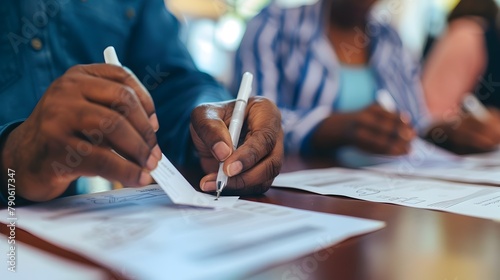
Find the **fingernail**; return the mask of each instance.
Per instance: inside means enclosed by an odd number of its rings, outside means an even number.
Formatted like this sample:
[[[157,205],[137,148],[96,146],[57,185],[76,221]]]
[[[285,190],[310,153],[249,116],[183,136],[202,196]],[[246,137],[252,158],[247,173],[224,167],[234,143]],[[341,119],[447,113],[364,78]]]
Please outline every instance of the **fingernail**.
[[[143,171],[140,178],[139,183],[142,186],[148,185],[152,182],[152,178],[151,175],[147,172]]]
[[[157,159],[154,155],[150,155],[147,161],[146,166],[148,170],[153,170],[157,167],[158,163],[158,157]]]
[[[153,148],[152,152],[152,156],[153,155],[159,160],[163,159],[162,158],[162,152],[158,145],[157,145]]]
[[[410,115],[406,113],[401,113],[400,116],[401,121],[406,124],[411,124],[411,115]]]
[[[229,177],[232,177],[237,175],[242,171],[243,167],[242,163],[240,161],[236,161],[228,166],[228,171],[227,173]]]
[[[227,144],[221,141],[215,144],[212,149],[214,153],[219,161],[223,161],[227,159],[230,155],[231,154],[231,150]]]
[[[156,113],[155,113],[151,115],[149,119],[150,123],[152,126],[155,132],[157,132],[159,129],[159,123],[158,118]]]
[[[216,182],[214,181],[207,181],[209,182],[205,182],[202,186],[202,188],[201,186],[202,191],[207,192],[215,192],[216,190]]]

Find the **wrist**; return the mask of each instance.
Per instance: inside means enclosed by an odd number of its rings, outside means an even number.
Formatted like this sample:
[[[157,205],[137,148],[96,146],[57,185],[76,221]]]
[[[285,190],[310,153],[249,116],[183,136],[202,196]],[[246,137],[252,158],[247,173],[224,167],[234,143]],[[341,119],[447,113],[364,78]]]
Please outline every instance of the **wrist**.
[[[321,123],[316,130],[312,138],[312,146],[318,151],[329,151],[337,149],[348,145],[351,143],[353,131],[353,122],[351,114],[334,114],[331,115]]]

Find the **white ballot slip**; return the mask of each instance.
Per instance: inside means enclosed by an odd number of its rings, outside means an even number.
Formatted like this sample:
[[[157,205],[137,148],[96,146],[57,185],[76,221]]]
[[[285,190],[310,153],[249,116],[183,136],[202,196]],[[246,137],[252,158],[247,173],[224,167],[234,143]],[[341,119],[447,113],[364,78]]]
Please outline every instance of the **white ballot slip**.
[[[283,174],[277,177],[273,185],[277,187],[282,187],[298,189],[324,195],[333,195],[344,196],[368,201],[395,204],[404,206],[436,210],[476,217],[496,220],[500,219],[500,188],[496,187],[462,184],[432,180],[414,179],[391,175],[378,174],[370,171],[335,168],[330,169],[312,170]]]
[[[175,204],[205,207],[228,207],[234,205],[239,197],[221,197],[216,201],[214,196],[196,191],[168,159],[164,154],[155,171],[150,172],[153,178]]]
[[[383,222],[326,214],[239,200],[233,206],[221,208],[207,208],[176,205],[158,185],[135,189],[125,189],[108,192],[57,199],[51,202],[17,209],[18,226],[52,243],[83,255],[134,279],[239,279],[258,270],[326,248],[348,238],[380,229],[384,226]],[[1,222],[7,222],[8,213],[5,209],[0,215]]]
[[[9,244],[6,236],[0,234],[0,251],[6,260],[0,266],[0,279],[18,280],[35,279],[40,279],[63,280],[71,279],[74,280],[104,280],[109,278],[104,272],[98,269],[71,261],[62,258],[45,252],[41,250],[22,243],[16,240],[15,243]]]

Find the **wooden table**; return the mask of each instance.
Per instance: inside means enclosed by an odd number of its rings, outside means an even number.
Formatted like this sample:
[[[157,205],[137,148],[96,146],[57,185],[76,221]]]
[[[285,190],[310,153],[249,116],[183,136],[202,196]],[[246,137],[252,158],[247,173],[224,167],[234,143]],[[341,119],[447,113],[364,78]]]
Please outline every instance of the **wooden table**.
[[[361,201],[347,198],[324,196],[299,191],[279,189],[272,189],[263,196],[245,198],[249,200],[315,211],[386,221],[386,227],[379,231],[351,239],[332,247],[326,248],[322,240],[318,240],[318,251],[295,261],[268,268],[248,278],[252,279],[273,279],[294,280],[317,279],[343,279],[410,280],[416,279],[455,280],[467,280],[500,279],[500,223],[448,213],[377,203]],[[33,236],[18,230],[17,239],[64,257],[95,266],[92,262],[51,245]],[[286,161],[283,172],[312,168],[328,167],[335,164],[326,160],[307,160],[289,157]],[[5,234],[5,225],[0,231]]]

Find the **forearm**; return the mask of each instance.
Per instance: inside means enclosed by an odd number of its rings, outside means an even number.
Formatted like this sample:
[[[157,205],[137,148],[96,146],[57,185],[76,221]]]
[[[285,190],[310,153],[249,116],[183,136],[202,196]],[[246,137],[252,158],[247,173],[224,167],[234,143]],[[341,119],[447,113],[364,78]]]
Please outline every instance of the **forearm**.
[[[436,121],[444,121],[448,115],[453,114],[455,115],[465,94],[473,90],[478,81],[478,77],[484,72],[486,64],[486,51],[484,43],[484,33],[483,29],[477,22],[467,19],[461,19],[453,22],[446,33],[435,46],[424,68],[422,81],[428,106],[431,113]]]

